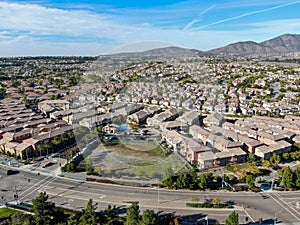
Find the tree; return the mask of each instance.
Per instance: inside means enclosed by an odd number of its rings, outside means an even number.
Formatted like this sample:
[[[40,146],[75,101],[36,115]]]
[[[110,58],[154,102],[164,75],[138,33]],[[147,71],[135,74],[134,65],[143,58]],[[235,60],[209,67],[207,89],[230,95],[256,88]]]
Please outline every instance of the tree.
[[[55,205],[54,203],[46,201],[48,200],[48,194],[47,196],[46,192],[41,192],[39,195],[39,196],[32,200],[34,216],[35,224],[38,225],[46,225],[51,224],[51,219],[53,218]]]
[[[55,136],[52,140],[51,142],[54,146],[55,147],[55,151],[56,151],[58,147],[59,147],[62,142],[62,140],[60,136]]]
[[[79,220],[79,224],[82,225],[92,225],[97,224],[99,219],[96,211],[97,207],[97,203],[96,205],[93,205],[93,201],[90,198],[85,209],[83,209],[82,214]]]
[[[300,152],[298,151],[294,152],[291,152],[290,155],[293,160],[296,160],[300,158]]]
[[[295,186],[298,188],[300,188],[300,168],[297,168],[295,172]]]
[[[211,174],[213,173],[204,173],[202,174],[201,174],[198,184],[198,185],[201,190],[206,190],[204,189],[208,188],[209,183],[211,183],[213,175]]]
[[[22,213],[23,212],[18,212],[14,214],[11,217],[11,223],[14,225],[29,225],[33,224],[33,219],[31,215]]]
[[[275,162],[277,166],[281,161],[282,160],[280,155],[276,155]]]
[[[188,188],[190,183],[190,179],[188,178],[190,178],[189,174],[185,173],[184,174],[180,174],[177,179],[176,182],[176,186],[179,188]]]
[[[205,174],[201,174],[198,185],[201,190],[205,190],[207,187],[207,180]]]
[[[258,174],[259,174],[259,170],[257,166],[253,164],[252,164],[250,165],[249,166],[249,172],[255,175]]]
[[[75,162],[72,161],[72,162],[66,164],[62,169],[63,172],[75,172],[77,168],[77,164],[76,166]]]
[[[148,210],[150,209],[146,210],[145,210],[142,215],[142,218],[140,222],[140,225],[155,225],[156,223],[156,216],[153,210]]]
[[[174,225],[181,225],[181,221],[179,217],[176,217],[174,220]]]
[[[281,158],[280,155],[278,155],[275,153],[274,152],[270,159],[270,162],[276,166],[281,162]]]
[[[197,188],[198,186],[198,178],[197,173],[195,168],[194,168],[190,170],[190,183],[189,188],[193,190]]]
[[[40,158],[42,156],[44,149],[44,145],[42,144],[40,144],[36,146],[36,150],[39,152]]]
[[[77,225],[78,223],[78,215],[76,214],[74,215],[69,216],[67,223],[69,225]]]
[[[253,187],[255,182],[255,176],[252,174],[250,174],[246,176],[246,183],[250,186],[248,187]]]
[[[290,157],[290,154],[288,153],[283,153],[282,158],[287,161]]]
[[[282,92],[286,92],[286,89],[284,88],[280,88],[279,91]]]
[[[166,179],[165,178],[162,182],[163,185],[169,188],[171,188],[173,185],[176,179],[176,178],[177,177],[174,176],[170,177]]]
[[[92,160],[90,159],[88,160],[86,160],[86,171],[87,175],[94,175],[95,171],[93,165],[92,164]]]
[[[104,214],[104,219],[103,224],[106,225],[114,225],[116,221],[116,218],[117,214],[115,206],[114,207],[110,207],[112,206],[110,205],[109,204],[107,209],[105,209]]]
[[[140,221],[139,217],[140,217],[139,215],[140,211],[138,202],[133,202],[131,206],[127,209],[126,216],[126,218],[125,225],[138,225],[139,223],[139,219]]]
[[[289,166],[285,168],[282,175],[282,186],[285,188],[290,188],[294,186],[293,173]]]
[[[238,212],[237,214],[234,210],[228,217],[226,220],[225,225],[239,225],[239,217]]]
[[[273,166],[273,164],[268,160],[262,160],[262,163],[264,167],[268,168],[272,168]]]
[[[215,197],[216,198],[213,198],[212,202],[214,206],[219,206],[221,202],[219,198]]]
[[[255,161],[255,157],[254,153],[249,153],[248,158],[247,156],[247,161],[250,162],[254,162]],[[254,107],[254,104],[253,105]],[[253,107],[252,106],[252,108],[253,108]]]

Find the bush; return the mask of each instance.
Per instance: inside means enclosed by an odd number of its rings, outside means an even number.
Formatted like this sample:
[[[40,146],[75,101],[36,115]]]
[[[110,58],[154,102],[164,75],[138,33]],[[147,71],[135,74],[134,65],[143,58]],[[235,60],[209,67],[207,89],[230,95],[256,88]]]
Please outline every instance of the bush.
[[[245,191],[249,189],[249,186],[243,185],[237,185],[235,186],[234,187],[235,191]]]
[[[258,187],[254,186],[249,189],[253,192],[260,192],[261,191]]]
[[[226,165],[224,168],[229,171],[235,173],[235,167],[234,166]]]
[[[246,183],[246,176],[243,177],[239,179],[238,178],[238,183]]]

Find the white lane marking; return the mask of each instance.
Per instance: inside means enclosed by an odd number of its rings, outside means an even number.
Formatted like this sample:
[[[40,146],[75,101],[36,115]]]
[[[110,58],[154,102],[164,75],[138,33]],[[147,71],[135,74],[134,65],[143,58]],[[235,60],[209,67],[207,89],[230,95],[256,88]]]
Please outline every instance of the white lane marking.
[[[252,222],[256,222],[254,220],[246,210],[245,208],[243,209],[245,213],[252,221]]]
[[[284,199],[291,200],[296,199],[300,199],[300,197],[295,197],[291,198],[281,197]]]
[[[277,199],[273,196],[271,195],[273,194],[269,194],[270,197],[280,205],[281,205],[283,209],[284,209],[297,219],[299,222],[300,220],[300,219],[286,207],[284,207],[284,205]],[[289,207],[289,205],[287,205],[283,200],[283,202]]]
[[[27,194],[18,200],[21,200],[25,198],[26,197],[39,189],[44,187],[51,183],[58,178],[56,177],[55,177],[51,179],[50,180],[43,184],[42,184]]]
[[[75,190],[70,190],[62,188],[51,187],[45,188],[42,190],[51,190],[53,194],[51,195],[56,195],[53,193],[57,193],[55,194],[59,196],[69,195],[73,195],[78,194],[83,195],[88,194],[90,197],[90,195],[97,196],[102,199],[103,198],[107,196],[103,194],[100,194],[91,192],[87,192]],[[40,191],[42,191],[41,189]],[[60,190],[62,191],[59,191]]]
[[[278,198],[292,210],[297,214],[300,215],[300,212],[299,212],[292,207],[290,203],[290,202],[285,201],[285,197],[284,199],[279,193],[274,193]]]
[[[34,188],[36,188],[34,187],[39,185],[39,184],[43,182],[51,176],[48,176],[43,179],[36,183],[32,186],[26,190],[25,190],[22,192],[20,192],[20,196],[21,195],[29,191]]]

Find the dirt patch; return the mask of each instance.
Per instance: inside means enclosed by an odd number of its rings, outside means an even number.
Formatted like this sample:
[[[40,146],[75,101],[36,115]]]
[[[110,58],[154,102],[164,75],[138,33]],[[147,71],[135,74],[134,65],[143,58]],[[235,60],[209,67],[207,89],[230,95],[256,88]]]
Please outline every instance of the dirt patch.
[[[101,144],[91,152],[91,153],[87,158],[91,159],[94,167],[101,171],[102,176],[119,178],[126,177],[141,177],[145,179],[161,179],[169,174],[176,173],[181,169],[186,167],[183,162],[173,154],[165,155],[160,148],[154,142],[144,143],[135,142],[125,144],[124,146],[123,143],[111,146],[105,146]]]

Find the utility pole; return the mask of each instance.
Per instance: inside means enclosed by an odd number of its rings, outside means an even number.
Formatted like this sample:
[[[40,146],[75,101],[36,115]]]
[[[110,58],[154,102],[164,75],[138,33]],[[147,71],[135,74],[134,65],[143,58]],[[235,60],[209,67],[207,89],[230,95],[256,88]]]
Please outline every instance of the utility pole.
[[[158,206],[160,203],[160,199],[159,186],[160,185],[159,178],[158,179],[157,187],[158,193]]]
[[[273,171],[273,177],[271,187],[271,191],[273,191],[274,181],[274,179],[275,175]]]
[[[224,188],[224,175],[223,173],[222,180],[222,185],[221,183],[222,187],[222,191]]]

